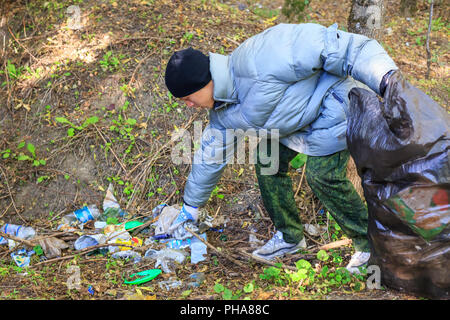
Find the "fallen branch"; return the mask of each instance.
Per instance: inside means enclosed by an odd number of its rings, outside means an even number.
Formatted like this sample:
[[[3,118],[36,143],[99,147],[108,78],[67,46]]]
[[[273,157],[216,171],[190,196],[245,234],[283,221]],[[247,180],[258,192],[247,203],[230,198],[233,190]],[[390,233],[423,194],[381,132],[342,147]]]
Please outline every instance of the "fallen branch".
[[[328,250],[351,244],[352,242],[352,240],[350,239],[343,239],[345,240],[341,240],[326,244],[319,247],[319,250]]]
[[[110,148],[111,151],[116,159],[126,175],[127,171],[121,160],[118,157],[112,148]],[[108,143],[101,132],[95,124],[94,122],[94,126],[98,132],[103,141],[104,141],[105,145],[105,147]]]
[[[71,259],[78,255],[86,254],[90,252],[94,251],[97,249],[109,246],[120,246],[133,248],[135,246],[125,244],[109,243],[102,243],[104,244],[100,244],[88,247],[81,250],[77,253],[75,254],[56,258],[43,261],[33,265],[33,267],[38,266],[44,264],[56,262],[63,260]]]
[[[218,254],[228,260],[232,262],[240,267],[244,269],[247,269],[248,267],[242,264],[242,263],[235,259],[229,254],[224,253],[219,250],[209,243],[202,238],[196,233],[187,227],[184,228],[193,235],[209,248],[211,249]]]
[[[279,263],[261,258],[254,256],[251,254],[247,252],[242,249],[238,249],[238,251],[247,257],[252,259],[258,262],[268,265],[276,267],[280,267],[280,263]],[[298,269],[296,267],[290,266],[283,264],[281,264],[281,267],[292,271],[298,271]]]
[[[295,193],[294,197],[297,197],[298,194],[302,185],[303,179],[304,179],[304,175],[306,170],[306,162],[303,166],[301,178],[297,189]]]
[[[17,242],[20,242],[28,246],[33,247],[34,245],[35,244],[31,241],[19,238],[15,236],[8,234],[4,233],[0,231],[0,236],[13,240]]]
[[[433,10],[434,1],[432,0],[431,0],[430,5],[429,20],[428,24],[428,28],[426,38],[426,44],[427,62],[427,66],[426,79],[429,79],[430,75],[431,67],[431,55],[429,43],[432,24]]]

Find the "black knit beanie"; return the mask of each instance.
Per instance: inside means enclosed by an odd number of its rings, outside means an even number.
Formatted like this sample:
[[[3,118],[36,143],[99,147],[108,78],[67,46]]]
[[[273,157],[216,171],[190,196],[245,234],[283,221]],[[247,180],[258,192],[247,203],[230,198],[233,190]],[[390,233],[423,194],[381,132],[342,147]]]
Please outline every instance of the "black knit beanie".
[[[166,68],[165,79],[166,86],[172,94],[174,96],[178,98],[187,96],[205,87],[211,81],[211,75],[209,67],[210,65],[209,57],[205,55],[200,51],[192,48],[188,48],[183,50],[177,51],[173,54],[168,63]]]

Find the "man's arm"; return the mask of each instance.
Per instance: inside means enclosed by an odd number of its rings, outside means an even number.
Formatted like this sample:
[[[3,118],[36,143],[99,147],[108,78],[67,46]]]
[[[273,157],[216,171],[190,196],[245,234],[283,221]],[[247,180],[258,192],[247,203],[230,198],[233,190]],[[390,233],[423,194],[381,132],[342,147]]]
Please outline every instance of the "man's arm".
[[[362,35],[342,31],[337,29],[337,23],[326,29],[323,40],[323,49],[321,53],[321,57],[323,62],[323,69],[328,72],[340,76],[351,76],[355,79],[365,84],[378,94],[384,94],[379,86],[383,84],[383,78],[388,79],[385,75],[392,71],[399,69],[380,44],[375,40]]]
[[[233,134],[227,133],[225,129],[213,127],[209,124],[205,129],[202,136],[201,146],[195,153],[191,171],[185,186],[184,195],[184,202],[191,206],[199,207],[204,205],[208,200],[212,192],[221,176],[226,165],[233,155],[235,140]]]

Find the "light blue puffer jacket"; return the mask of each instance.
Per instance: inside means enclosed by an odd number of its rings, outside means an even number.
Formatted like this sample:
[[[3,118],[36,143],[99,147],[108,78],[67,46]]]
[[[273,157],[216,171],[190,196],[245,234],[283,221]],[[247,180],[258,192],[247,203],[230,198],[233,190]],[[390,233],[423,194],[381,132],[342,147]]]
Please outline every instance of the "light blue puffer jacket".
[[[346,149],[346,112],[348,112],[348,93],[352,87],[366,85],[377,93],[383,76],[389,71],[399,69],[378,42],[367,37],[338,30],[336,23],[328,28],[317,24],[279,24],[246,40],[228,56],[210,53],[210,69],[214,85],[214,100],[221,103],[209,112],[210,122],[203,132],[201,146],[194,156],[192,168],[185,186],[184,201],[192,206],[202,206],[207,202],[227,163],[233,160],[233,151],[236,141],[233,136],[226,133],[226,129],[256,130],[260,137],[265,134],[271,138],[272,129],[278,129],[280,142],[293,150],[313,156],[323,156]]]

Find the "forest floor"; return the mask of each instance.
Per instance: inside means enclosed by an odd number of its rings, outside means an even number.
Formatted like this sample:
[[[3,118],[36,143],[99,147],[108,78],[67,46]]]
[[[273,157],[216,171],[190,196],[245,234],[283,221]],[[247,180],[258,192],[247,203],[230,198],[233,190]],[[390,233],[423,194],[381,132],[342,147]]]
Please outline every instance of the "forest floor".
[[[173,51],[192,46],[205,52],[230,53],[245,39],[277,23],[286,22],[280,11],[283,1],[245,1],[93,0],[49,1],[4,1],[9,21],[5,33],[9,39],[9,46],[4,50],[0,78],[0,222],[33,226],[39,236],[57,237],[70,245],[58,258],[43,260],[33,254],[29,267],[19,268],[12,259],[7,245],[0,245],[0,299],[125,299],[195,299],[208,300],[231,299],[282,300],[318,299],[401,300],[420,298],[387,288],[369,290],[366,285],[367,275],[350,276],[341,272],[354,251],[349,244],[324,252],[321,246],[347,238],[311,192],[300,169],[291,171],[298,206],[304,223],[324,225],[326,231],[319,236],[307,235],[308,247],[305,251],[279,260],[277,265],[269,265],[248,258],[254,236],[264,242],[272,236],[273,227],[261,201],[253,165],[229,165],[204,210],[217,222],[219,231],[207,230],[208,254],[205,261],[193,264],[188,259],[174,267],[172,273],[163,273],[155,279],[140,286],[125,285],[124,280],[134,273],[155,267],[154,260],[119,260],[101,252],[76,252],[71,244],[81,233],[95,232],[91,223],[77,233],[56,231],[62,217],[86,205],[96,204],[100,209],[109,184],[113,184],[118,202],[128,214],[124,219],[147,221],[159,203],[180,204],[190,166],[186,164],[175,165],[171,159],[171,134],[182,128],[192,133],[195,123],[207,124],[207,112],[188,109],[172,98],[164,85],[164,68]],[[427,70],[425,39],[428,22],[428,6],[424,1],[415,17],[403,18],[395,1],[387,1],[385,23],[386,33],[382,44],[412,84],[419,87],[445,108],[449,108],[448,45],[449,34],[448,9],[436,5],[430,43],[432,58],[430,79],[425,78]],[[329,25],[335,22],[345,31],[351,1],[313,1],[306,10],[305,21]],[[202,273],[206,280],[198,287],[189,286],[190,274]],[[162,281],[181,280],[181,286],[168,290],[161,287]],[[80,8],[79,21],[75,13],[66,12],[71,4]],[[145,241],[150,235],[142,232],[135,235]],[[77,276],[81,286],[71,287]],[[73,28],[78,22],[81,29]]]

